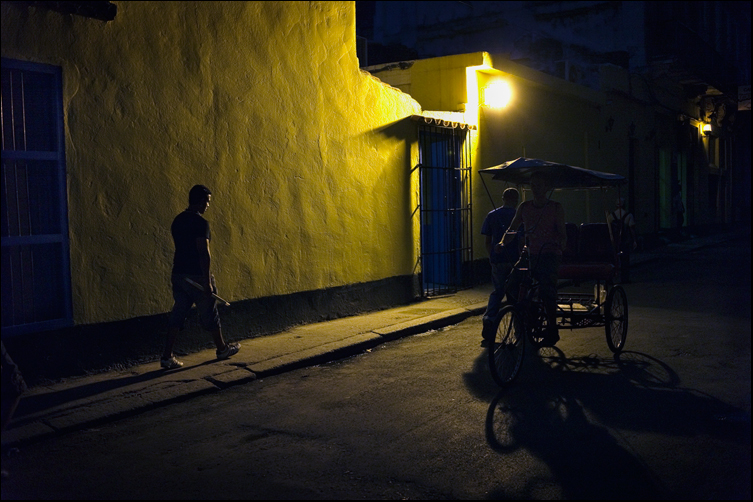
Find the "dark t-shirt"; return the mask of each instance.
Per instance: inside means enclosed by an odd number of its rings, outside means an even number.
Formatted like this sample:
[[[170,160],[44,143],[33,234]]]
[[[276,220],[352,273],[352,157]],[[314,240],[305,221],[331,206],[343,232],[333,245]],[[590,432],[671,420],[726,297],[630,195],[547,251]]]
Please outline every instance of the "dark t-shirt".
[[[510,224],[516,213],[516,208],[503,206],[489,212],[482,225],[481,234],[492,236],[492,243],[495,244],[501,241]],[[501,253],[492,252],[490,259],[490,263],[513,263],[517,261],[518,255],[518,241],[517,235],[514,241],[504,246]]]
[[[171,226],[171,231],[175,246],[175,250],[172,274],[179,274],[202,275],[199,252],[196,243],[196,239],[206,238],[211,241],[211,235],[208,222],[198,213],[194,212],[184,211],[175,218]]]

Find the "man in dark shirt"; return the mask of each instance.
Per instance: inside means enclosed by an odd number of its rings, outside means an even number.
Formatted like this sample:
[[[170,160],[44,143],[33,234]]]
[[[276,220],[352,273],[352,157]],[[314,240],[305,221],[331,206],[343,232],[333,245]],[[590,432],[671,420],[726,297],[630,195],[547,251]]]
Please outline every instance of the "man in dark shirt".
[[[184,364],[173,355],[174,343],[190,312],[191,307],[196,304],[203,328],[212,333],[218,359],[226,359],[238,352],[241,346],[237,343],[225,344],[221,331],[221,326],[216,301],[212,295],[217,290],[214,278],[210,271],[211,257],[209,247],[211,236],[208,222],[202,216],[210,205],[211,191],[203,185],[195,185],[189,192],[189,207],[177,216],[172,223],[171,231],[175,246],[175,251],[171,278],[173,295],[175,303],[169,319],[167,339],[165,347],[160,363],[162,368],[169,369],[179,368]],[[198,284],[200,288],[191,284],[188,280]]]
[[[492,280],[494,289],[490,295],[487,309],[483,317],[482,345],[486,346],[488,340],[493,339],[496,326],[495,322],[505,293],[505,286],[508,277],[519,255],[518,244],[517,240],[505,246],[499,246],[515,215],[520,193],[514,188],[508,188],[503,193],[503,206],[495,209],[488,213],[483,223],[481,233],[486,236],[486,245],[489,255],[492,272]]]

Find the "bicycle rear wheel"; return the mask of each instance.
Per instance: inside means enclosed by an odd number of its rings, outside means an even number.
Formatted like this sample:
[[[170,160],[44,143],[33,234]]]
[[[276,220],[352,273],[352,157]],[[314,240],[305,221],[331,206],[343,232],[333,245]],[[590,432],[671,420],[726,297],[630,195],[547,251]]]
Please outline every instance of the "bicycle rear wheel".
[[[624,289],[618,285],[610,289],[605,304],[605,327],[607,344],[610,350],[614,353],[621,352],[625,345],[628,327],[628,310],[627,297]]]
[[[502,309],[498,317],[499,321],[493,342],[489,344],[488,353],[490,371],[494,380],[498,385],[503,386],[513,381],[518,374],[522,365],[525,346],[525,330],[523,321],[514,306],[508,305]]]

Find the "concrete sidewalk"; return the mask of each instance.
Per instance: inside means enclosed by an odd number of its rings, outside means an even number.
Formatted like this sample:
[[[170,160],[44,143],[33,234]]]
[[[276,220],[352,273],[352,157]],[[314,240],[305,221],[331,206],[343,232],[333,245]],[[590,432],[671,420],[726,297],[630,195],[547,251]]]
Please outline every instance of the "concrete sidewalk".
[[[9,447],[49,437],[58,434],[87,428],[169,404],[291,370],[332,361],[360,353],[387,341],[455,324],[471,316],[482,315],[492,286],[484,283],[478,287],[404,306],[356,316],[296,327],[285,332],[241,341],[241,351],[229,360],[217,361],[213,349],[180,357],[185,367],[171,371],[161,370],[158,361],[122,370],[69,379],[50,385],[31,388],[24,395],[12,422],[2,436],[2,447]],[[706,246],[741,237],[750,238],[750,227],[738,231],[685,240],[642,253],[634,253],[631,260],[632,266],[637,266],[667,254],[687,252]]]
[[[404,306],[357,316],[300,326],[278,334],[241,340],[241,352],[227,360],[218,361],[212,349],[180,357],[185,366],[177,370],[167,371],[161,369],[158,361],[133,367],[123,371],[114,371],[69,379],[50,385],[33,387],[24,394],[12,422],[2,436],[3,447],[29,442],[64,432],[92,427],[104,422],[133,415],[174,402],[181,401],[287,371],[340,359],[357,354],[387,341],[457,323],[470,316],[483,314],[492,286],[487,285]]]

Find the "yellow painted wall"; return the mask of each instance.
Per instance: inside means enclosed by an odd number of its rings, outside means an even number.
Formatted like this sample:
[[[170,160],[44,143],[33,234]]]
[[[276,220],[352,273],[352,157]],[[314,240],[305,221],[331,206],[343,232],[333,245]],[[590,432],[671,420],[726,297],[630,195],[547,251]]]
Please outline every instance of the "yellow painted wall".
[[[173,217],[186,207],[189,187],[200,182],[213,190],[213,201],[205,216],[211,222],[213,266],[221,296],[234,301],[364,282],[414,273],[418,250],[418,229],[414,213],[417,185],[409,170],[418,160],[414,142],[415,128],[406,117],[421,112],[416,100],[361,71],[355,53],[355,2],[117,2],[117,18],[108,22],[2,3],[2,56],[61,66],[63,76],[72,282],[75,323],[82,324],[116,320],[168,311],[172,305],[169,283],[173,247],[169,229]]]
[[[484,53],[471,53],[420,60],[416,61],[410,69],[411,75],[411,82],[410,93],[421,105],[425,110],[451,111],[449,112],[463,111],[466,103],[468,94],[465,68],[484,64]]]
[[[425,110],[457,111],[459,104],[466,103],[464,122],[478,126],[478,133],[473,136],[473,215],[474,257],[486,257],[485,242],[480,230],[485,216],[493,207],[487,192],[488,187],[495,204],[501,204],[501,193],[509,185],[486,177],[486,188],[478,171],[522,156],[560,162],[593,169],[627,174],[627,151],[622,155],[607,147],[602,118],[604,103],[603,94],[528,68],[498,56],[479,52],[417,61],[409,68],[411,95],[419,101]],[[610,210],[617,193],[611,190],[602,194],[597,191],[555,192],[553,198],[563,203],[566,209],[566,219],[576,223],[604,221],[604,209]],[[504,109],[496,109],[482,105],[483,90],[490,82],[504,79],[512,87],[512,100]],[[383,80],[391,82],[389,74],[378,73]],[[530,198],[530,191],[522,196]]]

